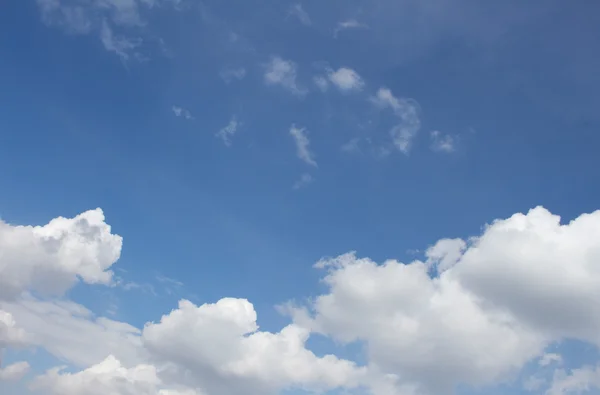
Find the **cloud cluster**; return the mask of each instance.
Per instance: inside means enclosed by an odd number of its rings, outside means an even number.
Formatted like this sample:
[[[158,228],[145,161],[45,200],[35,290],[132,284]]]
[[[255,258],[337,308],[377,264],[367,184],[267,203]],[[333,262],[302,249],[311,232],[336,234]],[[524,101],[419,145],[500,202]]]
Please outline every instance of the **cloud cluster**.
[[[260,331],[254,306],[246,299],[226,298],[199,306],[183,299],[173,311],[139,329],[125,323],[95,316],[81,305],[63,300],[41,300],[23,293],[22,287],[48,288],[42,279],[23,281],[0,302],[0,346],[27,344],[42,347],[62,360],[82,368],[78,373],[53,368],[33,381],[32,388],[52,394],[89,395],[108,393],[123,395],[275,394],[285,389],[297,388],[310,391],[365,390],[373,394],[427,395],[453,392],[459,385],[484,386],[507,381],[533,360],[546,369],[559,365],[563,358],[545,349],[568,338],[600,346],[600,211],[582,215],[567,224],[542,207],[487,224],[481,235],[467,239],[442,239],[427,248],[424,259],[405,264],[392,259],[380,264],[352,253],[320,260],[315,266],[325,271],[326,291],[306,306],[286,305],[294,321],[276,332]],[[65,273],[79,275],[84,282],[110,284],[109,268],[120,252],[121,238],[112,234],[99,209],[70,219],[57,218],[44,227],[20,227],[3,224],[0,240],[12,253],[0,256],[2,270],[14,279],[21,267],[27,280],[30,267],[42,268],[45,263],[61,278]],[[586,366],[566,371],[558,368],[549,384],[539,379],[532,388],[544,389],[548,395],[569,394],[598,386],[598,368]],[[364,365],[332,355],[318,356],[306,346],[312,333],[322,334],[341,344],[360,343],[365,345],[366,361]],[[30,367],[23,362],[0,369],[0,379],[20,378]],[[67,281],[55,291],[64,290],[73,280]],[[44,251],[44,262],[38,257]]]

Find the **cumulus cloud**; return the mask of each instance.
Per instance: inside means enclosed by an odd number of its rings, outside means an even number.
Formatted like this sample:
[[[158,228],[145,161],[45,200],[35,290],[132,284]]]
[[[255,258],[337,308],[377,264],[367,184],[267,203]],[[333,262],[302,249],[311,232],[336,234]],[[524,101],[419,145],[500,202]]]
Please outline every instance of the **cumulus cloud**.
[[[395,97],[389,88],[380,88],[371,100],[378,108],[390,108],[393,112],[400,122],[390,130],[390,135],[393,143],[398,150],[407,155],[412,147],[413,140],[421,127],[421,123],[418,112],[419,110],[418,104],[412,99],[400,98]]]
[[[53,275],[33,281],[27,274],[14,281],[16,271],[46,265],[60,273],[76,274],[86,283],[111,283],[103,274],[119,255],[121,239],[111,233],[100,210],[89,211],[72,219],[58,218],[43,227],[12,226],[1,222],[0,233],[2,272],[0,279],[13,286],[0,301],[0,346],[25,344],[42,347],[62,360],[83,368],[78,373],[54,368],[34,381],[33,387],[48,394],[82,395],[119,394],[169,395],[262,393],[267,395],[294,388],[312,391],[367,388],[375,395],[397,394],[424,395],[452,392],[459,385],[485,386],[505,381],[532,361],[545,368],[561,362],[561,356],[545,351],[567,337],[600,346],[600,211],[582,215],[567,224],[542,207],[489,223],[478,236],[467,239],[441,239],[426,249],[424,259],[406,263],[390,260],[380,264],[352,253],[320,260],[315,266],[323,270],[325,291],[305,307],[288,307],[294,321],[278,331],[260,331],[254,306],[246,299],[226,298],[199,306],[183,299],[174,310],[140,330],[128,324],[95,316],[83,306],[64,300],[41,300],[23,293],[24,288],[39,289],[44,281],[54,282]],[[600,386],[598,367],[586,366],[575,369],[556,371],[547,391],[548,395],[574,394]],[[318,356],[306,346],[310,335],[320,333],[341,344],[364,343],[366,360],[364,367],[333,355]],[[0,369],[0,379],[17,379],[29,368],[22,363]],[[538,378],[529,387],[538,389],[547,384]],[[71,276],[58,290],[73,283]]]
[[[44,226],[16,226],[0,221],[0,295],[0,299],[13,299],[23,292],[32,290],[46,294],[60,295],[79,280],[89,284],[112,284],[113,273],[110,269],[120,256],[122,241],[121,237],[111,233],[111,227],[105,223],[105,218],[101,209],[95,209],[81,214],[73,218],[57,217]]]
[[[357,91],[361,91],[364,87],[365,83],[357,72],[349,68],[342,67],[335,71],[331,70],[328,74],[328,78],[330,82],[334,84],[340,91],[344,92]]]
[[[124,395],[200,395],[200,393],[190,389],[175,390],[162,388],[162,382],[157,374],[157,369],[153,365],[141,364],[128,369],[120,364],[122,363],[111,355],[101,362],[77,373],[70,373],[64,372],[64,368],[55,368],[48,371],[43,375],[37,377],[31,385],[32,390],[43,391],[48,394],[59,395],[103,395],[107,394]]]
[[[233,137],[237,131],[240,125],[235,116],[233,116],[230,121],[226,126],[221,129],[215,134],[217,138],[221,139],[226,146],[231,146]]]
[[[306,128],[300,128],[293,125],[290,128],[290,134],[294,140],[296,147],[296,152],[299,159],[312,166],[317,167],[317,164],[314,158],[314,154],[309,149],[310,142]]]
[[[455,151],[456,149],[457,140],[456,137],[447,134],[443,134],[437,130],[431,132],[431,148],[433,151],[450,153]]]
[[[192,371],[196,380],[210,393],[228,394],[249,393],[275,393],[283,388],[296,387],[318,390],[327,390],[342,386],[356,386],[365,369],[357,368],[354,363],[329,355],[320,358],[304,347],[311,332],[292,324],[275,333],[258,331],[257,316],[252,304],[244,299],[225,298],[214,304],[195,305],[188,301],[181,301],[178,308],[162,318],[158,323],[147,324],[143,331],[144,344],[160,359],[174,364],[183,369]],[[183,332],[193,336],[180,336]]]
[[[315,299],[310,311],[296,311],[296,322],[345,343],[365,341],[370,363],[387,373],[399,374],[399,383],[411,386],[426,394],[451,392],[458,384],[487,385],[504,380],[527,363],[543,355],[545,348],[566,338],[578,339],[600,346],[600,271],[597,264],[600,259],[600,211],[582,216],[562,226],[559,218],[540,206],[524,214],[516,214],[508,219],[495,221],[486,227],[482,235],[463,242],[456,239],[435,244],[428,252],[428,258],[446,269],[437,276],[429,276],[431,263],[418,261],[407,264],[391,260],[380,265],[367,258],[359,258],[352,253],[320,261],[316,266],[328,270],[324,281],[330,290]],[[573,375],[587,377],[592,374],[587,370]]]
[[[297,84],[297,65],[291,61],[282,59],[281,57],[274,56],[267,65],[264,74],[264,82],[268,85],[278,85],[295,95],[302,96],[306,94],[306,90]]]

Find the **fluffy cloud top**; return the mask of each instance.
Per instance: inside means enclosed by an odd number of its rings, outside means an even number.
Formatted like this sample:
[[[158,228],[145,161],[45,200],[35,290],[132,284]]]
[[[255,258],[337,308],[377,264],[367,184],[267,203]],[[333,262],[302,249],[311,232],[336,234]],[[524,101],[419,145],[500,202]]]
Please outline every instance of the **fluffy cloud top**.
[[[342,67],[335,71],[331,70],[328,75],[330,82],[334,84],[340,91],[344,92],[355,91],[359,91],[363,89],[365,84],[364,82],[358,73],[350,68]]]
[[[44,226],[14,226],[0,221],[0,295],[0,299],[11,299],[26,291],[35,291],[50,294],[61,294],[72,286],[79,279],[88,284],[111,284],[113,275],[109,269],[119,258],[123,241],[120,236],[111,234],[111,227],[106,224],[102,210],[96,209],[81,214],[71,219],[61,217],[54,219]]]
[[[109,356],[103,361],[82,371],[75,373],[66,373],[60,368],[55,368],[38,377],[32,384],[32,389],[55,395],[104,395],[108,394],[123,395],[200,395],[195,390],[185,389],[181,391],[164,389],[161,388],[162,383],[157,374],[156,368],[151,365],[137,365],[127,370],[114,356]]]
[[[330,355],[320,358],[304,347],[310,331],[291,324],[277,333],[259,332],[256,320],[257,316],[251,303],[243,299],[225,298],[214,304],[206,304],[198,307],[188,301],[181,301],[178,308],[162,318],[159,323],[148,324],[143,331],[144,344],[158,359],[176,364],[182,371],[190,370],[194,376],[209,393],[232,394],[243,392],[260,393],[272,393],[290,386],[325,390],[356,383],[362,371],[352,363]],[[181,336],[184,332],[194,336]]]
[[[561,225],[559,218],[539,206],[526,214],[517,214],[505,220],[496,221],[487,227],[482,235],[467,242],[458,239],[440,241],[428,250],[428,262],[417,261],[407,264],[391,260],[379,265],[367,258],[359,259],[352,253],[319,262],[317,266],[329,270],[324,282],[329,286],[329,292],[318,297],[312,306],[312,312],[296,312],[297,323],[346,343],[366,341],[370,363],[386,372],[398,374],[398,382],[418,389],[418,393],[450,392],[459,384],[484,385],[502,381],[540,355],[547,346],[566,338],[574,338],[600,345],[600,309],[600,212],[581,216],[569,224]],[[431,276],[431,271],[437,267],[439,276]]]

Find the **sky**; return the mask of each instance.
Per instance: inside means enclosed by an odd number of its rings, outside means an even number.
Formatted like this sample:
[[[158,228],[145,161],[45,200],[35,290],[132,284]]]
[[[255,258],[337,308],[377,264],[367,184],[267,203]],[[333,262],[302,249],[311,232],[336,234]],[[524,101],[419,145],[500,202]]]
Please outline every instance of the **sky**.
[[[19,395],[447,395],[555,395],[600,393],[600,186],[600,115],[600,4],[594,1],[382,0],[275,1],[159,0],[7,0],[0,7],[0,393]]]

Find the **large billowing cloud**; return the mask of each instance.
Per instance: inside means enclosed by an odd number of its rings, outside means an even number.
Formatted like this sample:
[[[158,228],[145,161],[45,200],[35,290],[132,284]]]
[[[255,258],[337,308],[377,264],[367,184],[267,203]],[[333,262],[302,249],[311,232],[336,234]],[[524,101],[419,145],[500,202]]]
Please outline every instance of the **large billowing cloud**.
[[[367,258],[359,259],[352,253],[320,261],[316,266],[328,270],[325,281],[330,291],[318,297],[312,306],[312,312],[296,311],[297,322],[345,343],[357,341],[366,341],[370,363],[388,373],[397,374],[398,383],[410,384],[427,394],[450,390],[458,384],[482,385],[495,383],[507,378],[531,360],[541,355],[546,346],[566,338],[574,338],[600,345],[600,212],[581,216],[568,224],[560,225],[560,218],[539,207],[526,214],[517,214],[505,220],[496,221],[486,227],[482,235],[466,242],[458,239],[439,241],[427,251],[427,262],[417,261],[407,264],[391,260],[379,265]]]
[[[159,360],[171,362],[183,371],[189,370],[198,381],[210,394],[265,393],[273,393],[290,386],[319,390],[325,390],[343,386],[356,386],[365,372],[348,361],[329,355],[319,358],[304,347],[310,331],[292,324],[275,333],[258,331],[257,316],[252,304],[244,299],[225,298],[214,304],[205,304],[198,307],[188,301],[180,301],[179,308],[162,317],[161,322],[149,324],[144,328],[143,337],[145,345]],[[189,337],[182,334],[194,334]]]
[[[60,217],[54,219],[44,226],[16,226],[0,221],[0,299],[11,299],[26,291],[33,291],[55,295],[63,293],[79,280],[89,284],[102,284],[107,285],[111,283],[113,273],[109,269],[119,259],[122,243],[122,237],[111,234],[111,227],[105,223],[102,210],[96,209],[81,214],[71,219]]]
[[[62,300],[40,300],[23,293],[28,289],[62,292],[79,278],[88,283],[111,284],[110,267],[118,257],[122,239],[112,234],[100,211],[87,212],[73,219],[60,218],[43,227],[15,227],[3,223],[0,241],[7,254],[0,255],[0,268],[11,276],[0,277],[7,284],[15,284],[0,302],[0,346],[27,344],[37,345],[82,370],[73,374],[56,368],[34,380],[34,387],[49,394],[92,395],[109,392],[116,395],[273,394],[292,388],[321,391],[343,388],[369,391],[374,394],[426,395],[452,392],[457,385],[491,385],[513,378],[527,363],[541,357],[540,364],[547,365],[546,347],[569,337],[600,346],[600,211],[581,216],[566,225],[542,207],[489,224],[479,236],[466,240],[445,238],[431,245],[423,259],[406,264],[392,260],[380,264],[352,253],[319,261],[316,266],[327,271],[323,282],[329,288],[306,307],[291,308],[295,321],[276,332],[260,331],[254,306],[245,299],[224,298],[215,303],[198,306],[183,299],[174,310],[140,330],[125,323],[95,316],[81,305]],[[306,347],[311,333],[321,333],[340,343],[363,342],[367,357],[365,367],[333,355],[319,356]],[[547,390],[553,395],[594,387],[599,382],[596,368],[583,367],[567,371],[557,371]],[[28,369],[23,363],[3,369],[4,378],[17,378]],[[41,268],[53,276],[36,277],[31,268]],[[59,288],[43,282],[65,278]]]

